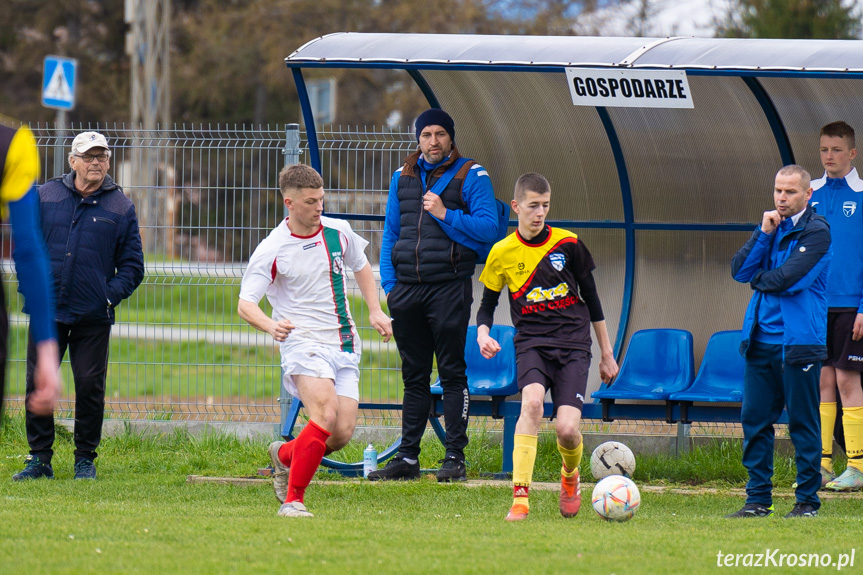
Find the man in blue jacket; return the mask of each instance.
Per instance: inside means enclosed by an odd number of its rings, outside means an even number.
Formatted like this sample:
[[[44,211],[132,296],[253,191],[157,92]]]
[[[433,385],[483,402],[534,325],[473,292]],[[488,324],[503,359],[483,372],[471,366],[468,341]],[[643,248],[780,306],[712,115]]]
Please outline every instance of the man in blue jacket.
[[[404,391],[402,418],[402,440],[399,452],[383,469],[369,474],[370,480],[415,479],[420,477],[420,443],[431,408],[430,377],[435,356],[443,390],[444,417],[446,426],[446,456],[436,478],[440,481],[466,480],[464,449],[468,443],[467,430],[469,403],[464,352],[472,298],[472,278],[479,254],[486,251],[484,244],[494,243],[498,234],[498,214],[490,178],[482,166],[462,158],[455,146],[455,131],[453,119],[441,109],[428,109],[417,118],[415,125],[419,147],[393,175],[388,197],[380,260],[381,281],[393,321],[393,333],[401,356]]]
[[[741,352],[745,359],[744,390],[741,417],[744,434],[742,461],[749,474],[746,504],[729,518],[764,517],[773,515],[772,484],[774,441],[774,425],[787,405],[789,433],[794,446],[797,471],[796,503],[785,518],[816,517],[820,504],[817,492],[820,486],[819,377],[822,361],[826,359],[827,279],[832,255],[830,229],[826,221],[807,205],[812,193],[809,174],[801,166],[789,165],[780,169],[775,178],[774,197],[775,210],[764,212],[761,225],[732,259],[731,266],[734,280],[749,283],[754,291],[743,322]]]
[[[839,121],[822,126],[819,138],[819,153],[825,172],[823,177],[812,182],[813,192],[811,204],[830,224],[832,236],[838,240],[832,245],[836,264],[831,267],[827,285],[828,309],[827,338],[828,356],[821,373],[821,423],[822,455],[821,464],[822,486],[839,491],[854,491],[863,489],[863,388],[860,381],[863,368],[863,251],[863,205],[863,182],[851,164],[857,155],[854,129],[845,122]],[[837,439],[843,446],[848,457],[848,464],[843,474],[836,478],[833,473],[832,456],[834,429]],[[841,405],[841,416],[837,403],[837,389]]]
[[[39,191],[42,230],[48,251],[56,298],[55,324],[57,329],[60,361],[68,347],[76,394],[74,439],[75,479],[96,479],[94,462],[102,431],[109,341],[116,306],[129,297],[142,281],[144,274],[142,245],[134,205],[107,173],[111,154],[106,138],[98,132],[83,132],[74,138],[68,160],[72,172],[41,185]],[[26,427],[30,453],[24,470],[13,476],[14,480],[53,478],[52,458],[55,433],[53,416],[39,416],[27,408]],[[34,391],[33,378],[36,356],[32,332],[27,355],[27,395]]]

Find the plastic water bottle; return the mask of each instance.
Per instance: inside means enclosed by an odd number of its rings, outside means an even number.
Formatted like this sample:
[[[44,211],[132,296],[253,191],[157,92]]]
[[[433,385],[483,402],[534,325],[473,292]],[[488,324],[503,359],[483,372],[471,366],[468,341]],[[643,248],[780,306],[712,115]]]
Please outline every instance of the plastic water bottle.
[[[363,477],[367,479],[369,472],[377,470],[377,452],[373,445],[369,444],[363,453]]]

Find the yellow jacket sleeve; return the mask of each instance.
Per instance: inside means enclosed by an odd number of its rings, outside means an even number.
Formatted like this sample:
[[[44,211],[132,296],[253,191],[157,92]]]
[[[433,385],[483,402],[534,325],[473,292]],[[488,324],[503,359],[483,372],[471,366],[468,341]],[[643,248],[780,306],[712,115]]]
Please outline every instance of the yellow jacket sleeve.
[[[4,206],[9,203],[21,199],[30,189],[34,185],[39,173],[39,157],[36,143],[31,131],[25,126],[21,126],[16,132],[11,141],[7,153],[0,186],[0,200]]]

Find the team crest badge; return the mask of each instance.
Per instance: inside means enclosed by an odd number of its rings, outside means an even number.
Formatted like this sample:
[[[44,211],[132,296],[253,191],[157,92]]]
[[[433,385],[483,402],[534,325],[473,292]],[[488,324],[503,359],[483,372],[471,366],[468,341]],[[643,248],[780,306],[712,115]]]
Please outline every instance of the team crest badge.
[[[843,214],[847,217],[853,216],[856,211],[857,206],[857,202],[851,201],[847,201],[843,203]]]
[[[335,274],[342,275],[344,270],[344,266],[343,259],[340,253],[332,253],[332,272]]]
[[[565,255],[558,253],[550,254],[549,258],[555,270],[559,272],[563,270],[565,266],[566,260]]]

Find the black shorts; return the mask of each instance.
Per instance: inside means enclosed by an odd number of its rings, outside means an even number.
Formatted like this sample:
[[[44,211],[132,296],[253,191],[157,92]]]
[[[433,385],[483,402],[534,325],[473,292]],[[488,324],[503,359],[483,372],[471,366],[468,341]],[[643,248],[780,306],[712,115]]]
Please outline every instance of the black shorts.
[[[519,390],[533,383],[541,383],[546,390],[550,389],[555,412],[560,405],[573,406],[582,411],[591,358],[591,352],[579,350],[542,347],[517,350],[517,373]]]
[[[863,372],[863,341],[853,341],[852,336],[854,323],[857,315],[857,311],[829,311],[827,325],[827,347],[828,359],[823,362],[823,366],[827,366],[852,371]]]

